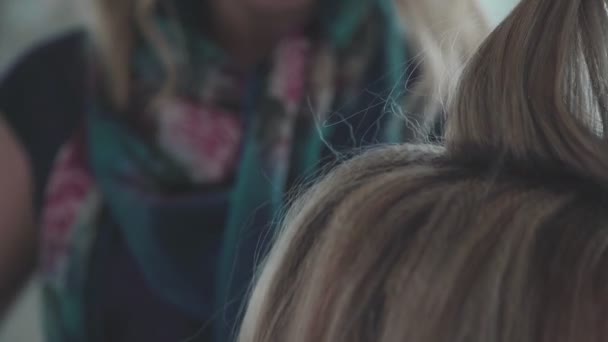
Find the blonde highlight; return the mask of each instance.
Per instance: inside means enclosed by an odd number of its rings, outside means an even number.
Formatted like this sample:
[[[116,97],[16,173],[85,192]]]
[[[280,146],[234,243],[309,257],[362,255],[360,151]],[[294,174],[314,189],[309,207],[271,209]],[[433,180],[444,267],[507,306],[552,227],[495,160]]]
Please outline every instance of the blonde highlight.
[[[421,74],[419,79],[408,92],[403,108],[406,114],[404,119],[414,121],[419,128],[417,138],[422,138],[428,134],[438,115],[447,111],[446,104],[455,83],[459,78],[462,67],[468,60],[486,36],[490,25],[476,0],[458,0],[446,2],[445,0],[394,0],[405,28],[405,35],[408,42],[418,54],[414,58],[413,62],[420,65]]]

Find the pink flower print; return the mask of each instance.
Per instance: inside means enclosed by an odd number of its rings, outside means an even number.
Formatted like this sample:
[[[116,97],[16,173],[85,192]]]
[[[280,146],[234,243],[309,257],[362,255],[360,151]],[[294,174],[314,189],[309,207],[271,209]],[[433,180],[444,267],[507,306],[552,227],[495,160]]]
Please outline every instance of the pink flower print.
[[[86,166],[80,146],[73,142],[68,144],[61,150],[55,163],[54,169],[47,189],[41,223],[42,229],[42,269],[45,274],[53,273],[69,257],[70,249],[70,242],[77,225],[80,216],[84,215],[83,210],[94,191],[94,180]]]
[[[275,55],[275,67],[272,74],[271,85],[271,93],[285,104],[288,114],[294,114],[303,98],[307,80],[308,71],[311,55],[311,42],[303,36],[292,36],[282,41],[277,48]]]
[[[216,108],[206,108],[183,101],[176,100],[164,106],[159,116],[159,142],[164,151],[183,167],[190,176],[193,181],[201,184],[216,183],[226,180],[233,173],[237,162],[242,133],[241,121],[233,115]]]

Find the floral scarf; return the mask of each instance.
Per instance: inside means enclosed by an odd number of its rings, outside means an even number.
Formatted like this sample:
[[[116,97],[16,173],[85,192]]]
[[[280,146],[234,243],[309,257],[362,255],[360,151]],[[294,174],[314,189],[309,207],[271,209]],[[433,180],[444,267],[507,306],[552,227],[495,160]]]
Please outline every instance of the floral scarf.
[[[128,113],[118,112],[100,92],[93,91],[83,127],[59,152],[48,187],[42,221],[42,267],[50,341],[57,342],[93,340],[87,297],[95,294],[95,284],[91,283],[92,257],[100,232],[112,225],[117,226],[150,287],[162,298],[185,312],[204,320],[223,310],[229,322],[235,322],[241,300],[251,279],[256,261],[274,227],[273,223],[285,205],[285,195],[293,184],[318,170],[325,156],[335,156],[334,149],[356,147],[370,143],[401,140],[399,123],[383,112],[385,97],[393,89],[402,87],[400,75],[405,74],[405,50],[390,5],[374,0],[331,1],[322,13],[319,26],[323,39],[317,39],[306,33],[295,32],[280,42],[268,60],[249,74],[234,70],[228,58],[201,37],[198,31],[184,21],[158,20],[161,27],[179,27],[183,43],[184,58],[178,69],[180,82],[174,95],[152,110],[142,110],[145,106],[132,105]],[[134,56],[134,78],[138,89],[150,89],[162,82],[162,69],[151,48],[142,42]],[[216,341],[228,341],[231,329],[225,324],[216,324]],[[208,226],[219,213],[225,213],[223,226]],[[168,37],[175,32],[166,29]]]

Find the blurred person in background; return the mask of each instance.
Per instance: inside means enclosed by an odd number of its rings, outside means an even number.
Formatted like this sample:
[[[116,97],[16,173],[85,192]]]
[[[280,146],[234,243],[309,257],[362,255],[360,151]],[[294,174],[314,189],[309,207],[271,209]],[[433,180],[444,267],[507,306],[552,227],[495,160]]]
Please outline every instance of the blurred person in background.
[[[255,265],[292,186],[339,157],[343,150],[375,143],[428,139],[440,125],[440,102],[433,94],[443,86],[441,80],[459,66],[483,35],[484,21],[474,1],[362,0],[335,1],[293,0],[210,0],[205,1],[95,0],[89,30],[66,35],[29,52],[0,82],[0,162],[2,166],[0,206],[0,310],[5,309],[38,261],[43,281],[47,333],[50,342],[87,341],[229,341]],[[403,116],[388,113],[387,102],[396,104]]]

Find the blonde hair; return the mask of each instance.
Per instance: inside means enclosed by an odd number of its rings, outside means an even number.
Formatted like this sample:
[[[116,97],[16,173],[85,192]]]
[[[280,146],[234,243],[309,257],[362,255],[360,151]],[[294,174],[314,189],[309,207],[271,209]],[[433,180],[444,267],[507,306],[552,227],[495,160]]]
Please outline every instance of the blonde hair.
[[[435,123],[438,115],[444,112],[445,103],[455,82],[459,78],[463,66],[487,35],[489,26],[485,16],[476,0],[394,0],[397,9],[404,26],[406,39],[417,53],[413,61],[420,65],[421,74],[418,82],[414,82],[412,89],[407,89],[409,96],[405,97],[402,109],[404,113],[403,117],[414,124],[417,130],[412,132],[419,138],[424,138]]]
[[[608,340],[608,147],[605,128],[608,122],[608,42],[608,15],[605,0],[523,0],[513,13],[491,34],[466,67],[449,114],[445,146],[401,145],[374,149],[337,168],[295,204],[257,280],[240,332],[239,342],[318,342],[341,341],[493,342],[506,341],[531,342],[602,342]]]
[[[134,53],[136,37],[140,35],[154,48],[165,69],[166,81],[159,92],[166,93],[175,88],[176,80],[176,72],[177,52],[164,37],[154,19],[158,6],[162,6],[164,10],[172,13],[173,7],[168,5],[166,1],[152,0],[93,0],[91,11],[94,15],[88,19],[88,25],[100,58],[103,69],[108,92],[115,105],[120,108],[125,106],[132,91],[131,87],[132,57]]]
[[[418,52],[417,60],[422,66],[422,78],[410,92],[414,95],[408,100],[408,111],[419,113],[436,113],[440,102],[441,95],[436,95],[444,89],[446,75],[453,72],[455,66],[461,65],[485,35],[486,22],[476,4],[476,0],[394,0],[407,27],[405,37]],[[117,105],[124,105],[129,97],[130,85],[131,57],[134,51],[134,36],[139,33],[154,46],[168,72],[169,79],[164,89],[171,89],[175,82],[175,67],[176,52],[163,37],[154,24],[154,11],[158,5],[171,12],[170,2],[155,0],[94,0],[94,8],[90,11],[96,15],[89,20],[91,31],[105,68],[110,93]],[[426,120],[431,121],[434,116]]]

